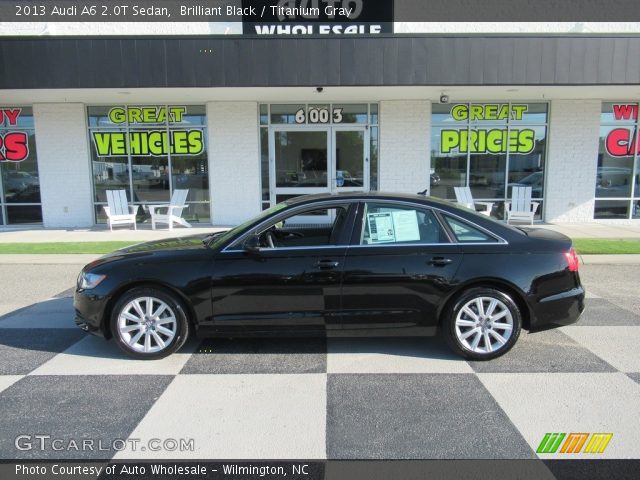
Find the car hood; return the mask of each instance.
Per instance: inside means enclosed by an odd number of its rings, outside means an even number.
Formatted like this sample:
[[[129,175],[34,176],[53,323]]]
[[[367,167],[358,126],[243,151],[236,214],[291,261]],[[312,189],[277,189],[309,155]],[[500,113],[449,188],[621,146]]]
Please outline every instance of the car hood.
[[[204,234],[194,235],[179,237],[169,238],[141,243],[117,250],[108,255],[116,255],[142,253],[147,253],[170,250],[175,251],[202,249],[206,248],[203,241],[207,235]]]
[[[112,262],[120,259],[140,257],[156,254],[172,252],[202,250],[207,248],[203,241],[208,235],[201,234],[181,237],[169,238],[135,244],[109,253],[92,262],[91,266]]]
[[[116,250],[101,257],[86,265],[83,270],[88,271],[100,266],[126,260],[139,260],[153,256],[166,254],[169,255],[181,253],[195,252],[209,249],[202,241],[209,235],[204,234],[194,235],[156,240],[132,245],[128,247]]]

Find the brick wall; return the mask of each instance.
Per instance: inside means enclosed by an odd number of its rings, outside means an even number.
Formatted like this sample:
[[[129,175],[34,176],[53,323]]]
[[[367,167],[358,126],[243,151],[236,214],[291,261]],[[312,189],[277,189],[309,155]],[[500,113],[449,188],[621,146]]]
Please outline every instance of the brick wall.
[[[380,191],[386,191],[408,193],[415,193],[429,187],[430,145],[431,111],[431,105],[430,101],[414,100],[405,100],[401,101],[380,101]]]
[[[555,100],[551,102],[547,154],[544,217],[546,222],[584,222],[593,221],[594,197],[595,191],[601,102],[597,100]]]
[[[212,206],[212,224],[224,226],[238,224],[257,214],[261,210],[260,195],[260,176],[257,102],[209,102],[207,106],[210,179],[210,190]]]
[[[84,104],[33,104],[36,139],[36,145],[43,215],[44,227],[85,227],[93,225],[94,221],[92,206],[92,187],[87,129]]]

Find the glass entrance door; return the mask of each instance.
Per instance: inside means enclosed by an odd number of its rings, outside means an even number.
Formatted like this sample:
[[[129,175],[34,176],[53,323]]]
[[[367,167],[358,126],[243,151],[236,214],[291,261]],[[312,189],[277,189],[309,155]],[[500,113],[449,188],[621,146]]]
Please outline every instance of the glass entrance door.
[[[369,156],[368,148],[369,144],[367,137],[368,132],[364,127],[360,128],[333,127],[332,132],[333,174],[332,191],[342,192],[351,191],[369,191],[369,164],[368,160]]]
[[[307,194],[328,192],[330,188],[329,183],[329,135],[327,129],[289,129],[272,129],[270,142],[272,171],[271,180],[272,203],[278,203],[292,197]]]
[[[270,156],[271,176],[270,195],[272,204],[278,203],[292,197],[308,194],[350,191],[369,191],[368,130],[364,127],[289,127],[273,127],[270,132]]]

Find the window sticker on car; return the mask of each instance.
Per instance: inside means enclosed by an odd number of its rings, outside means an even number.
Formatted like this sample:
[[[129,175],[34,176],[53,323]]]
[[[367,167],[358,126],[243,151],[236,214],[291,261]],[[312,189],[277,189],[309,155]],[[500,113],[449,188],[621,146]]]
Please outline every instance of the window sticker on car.
[[[420,241],[420,232],[419,230],[417,212],[414,210],[399,210],[392,212],[393,223],[397,242]]]
[[[392,216],[391,212],[385,212],[383,213],[368,213],[367,216],[368,226],[369,224],[370,239],[371,243],[378,243],[395,242],[395,234]]]
[[[392,211],[372,213],[367,213],[367,220],[369,228],[370,243],[407,242],[420,240],[420,235],[417,212],[414,210],[392,210]]]

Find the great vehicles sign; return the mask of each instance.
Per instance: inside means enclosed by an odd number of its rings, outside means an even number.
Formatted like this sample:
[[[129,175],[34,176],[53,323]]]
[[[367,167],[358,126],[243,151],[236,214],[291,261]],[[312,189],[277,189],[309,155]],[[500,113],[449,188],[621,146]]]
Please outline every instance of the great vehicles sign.
[[[98,130],[91,131],[95,150],[98,156],[115,156],[140,155],[165,156],[169,154],[184,155],[197,155],[203,152],[204,146],[204,134],[202,129],[194,128],[173,128],[172,125],[180,125],[187,110],[186,106],[155,106],[133,107],[114,107],[110,109],[107,115],[109,122],[117,126],[131,127],[127,130],[108,131]]]

